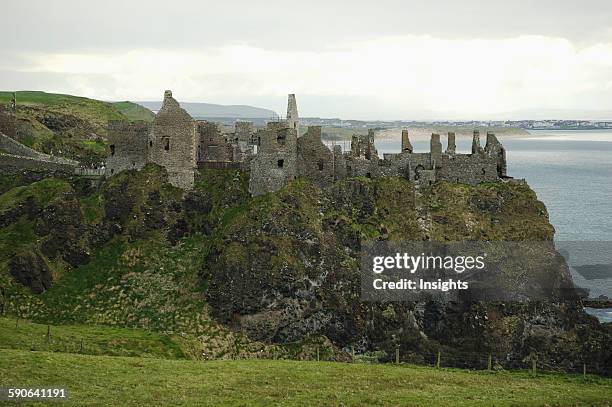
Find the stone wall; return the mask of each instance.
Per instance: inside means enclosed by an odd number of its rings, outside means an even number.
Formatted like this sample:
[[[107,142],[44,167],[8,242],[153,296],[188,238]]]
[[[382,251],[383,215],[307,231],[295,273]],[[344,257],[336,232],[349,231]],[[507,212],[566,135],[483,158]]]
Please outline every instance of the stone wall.
[[[10,137],[0,132],[0,149],[9,154],[21,156],[34,158],[49,157],[48,155],[41,153],[30,148],[22,144]]]
[[[16,120],[15,115],[10,111],[1,106],[0,107],[0,132],[9,137],[15,139],[17,135],[17,131]]]
[[[164,100],[161,108],[154,119],[150,135],[148,149],[148,161],[162,166],[167,170],[170,183],[175,186],[185,189],[191,189],[194,184],[196,164],[196,149],[197,141],[196,122],[179,104],[172,96],[171,91],[165,91]]]
[[[45,154],[32,149],[5,135],[0,132],[0,149],[6,154],[31,159],[71,166],[74,167],[79,165],[78,161],[73,160],[62,157]]]
[[[232,144],[228,141],[227,136],[221,133],[216,123],[205,121],[198,121],[198,139],[197,158],[198,166],[200,162],[212,161],[227,162],[233,161],[234,156]]]
[[[135,169],[138,170],[145,166],[147,161],[149,134],[151,128],[150,124],[143,121],[132,122],[122,121],[111,121],[108,125],[108,136],[109,151],[106,163],[106,175],[109,176],[125,170]]]
[[[378,159],[378,153],[375,147],[374,142],[374,129],[369,129],[367,136],[360,135],[356,135],[352,136],[351,145],[351,155],[354,157],[362,157],[368,160],[374,160]]]
[[[254,196],[260,195],[269,192],[277,191],[289,182],[297,177],[297,131],[276,122],[270,122],[266,129],[257,132],[257,136],[260,144],[256,156],[252,158],[250,165],[250,176],[249,191]]]
[[[35,158],[19,156],[7,154],[0,154],[0,169],[3,174],[15,175],[26,171],[30,172],[51,173],[59,173],[69,175],[74,174],[75,168],[73,165],[55,161],[48,161]]]
[[[323,187],[333,183],[335,175],[335,162],[332,151],[321,141],[321,126],[310,126],[305,135],[297,139],[297,152],[298,172],[299,176],[305,177],[311,180],[316,184]]]
[[[235,130],[234,134],[235,140],[242,152],[246,152],[250,150],[253,144],[253,136],[255,132],[254,127],[252,122],[238,121],[235,124]]]

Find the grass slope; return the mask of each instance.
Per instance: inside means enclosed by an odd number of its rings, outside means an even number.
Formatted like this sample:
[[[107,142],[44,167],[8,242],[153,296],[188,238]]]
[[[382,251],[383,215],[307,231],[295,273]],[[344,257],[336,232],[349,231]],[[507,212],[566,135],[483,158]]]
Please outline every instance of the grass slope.
[[[18,91],[16,94],[18,106],[37,107],[43,107],[49,112],[59,113],[76,116],[89,122],[99,129],[105,129],[108,120],[121,120],[126,118],[121,112],[119,108],[112,103],[76,96],[61,94],[48,93],[40,91]],[[0,92],[0,103],[4,104],[8,104],[12,97],[12,92]]]
[[[270,360],[226,361],[212,361],[206,362],[140,358],[108,357],[14,350],[1,350],[0,355],[0,381],[4,386],[35,387],[58,385],[67,386],[71,398],[64,405],[113,405],[132,406],[148,405],[217,406],[222,405],[343,406],[384,405],[441,406],[504,406],[517,405],[526,406],[547,405],[564,406],[587,405],[609,405],[612,383],[611,379],[550,374],[532,377],[526,372],[489,373],[404,365],[399,366]]]
[[[131,121],[143,120],[149,122],[153,121],[154,113],[145,107],[135,103],[127,101],[121,102],[116,102],[112,104]]]
[[[28,350],[59,352],[70,352],[97,355],[150,357],[180,359],[185,357],[181,347],[182,340],[179,338],[143,330],[100,326],[70,325],[51,326],[33,323],[29,321],[4,318],[0,318],[0,343],[2,348]]]

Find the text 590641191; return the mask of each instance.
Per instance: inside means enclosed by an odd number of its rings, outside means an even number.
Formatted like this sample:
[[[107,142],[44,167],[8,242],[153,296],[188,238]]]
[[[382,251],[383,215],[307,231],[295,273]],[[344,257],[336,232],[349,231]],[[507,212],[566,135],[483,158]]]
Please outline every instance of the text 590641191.
[[[0,388],[0,400],[36,400],[40,401],[49,400],[68,399],[68,391],[64,388],[32,388],[15,386],[15,387]]]

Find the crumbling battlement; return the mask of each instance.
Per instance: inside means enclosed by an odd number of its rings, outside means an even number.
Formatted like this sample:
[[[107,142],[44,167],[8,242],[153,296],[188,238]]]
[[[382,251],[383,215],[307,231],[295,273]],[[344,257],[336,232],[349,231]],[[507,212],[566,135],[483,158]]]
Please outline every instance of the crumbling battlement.
[[[367,160],[374,160],[378,159],[378,153],[375,147],[374,142],[374,130],[369,128],[367,136],[359,135],[353,135],[351,142],[351,155],[356,158],[360,157]]]
[[[193,188],[196,167],[223,168],[243,168],[248,165],[252,149],[253,129],[252,124],[247,122],[237,123],[235,135],[222,133],[216,124],[208,121],[196,121],[187,113],[173,97],[170,90],[164,92],[164,100],[161,108],[151,124],[143,122],[109,122],[108,129],[109,149],[105,175],[111,176],[125,170],[141,168],[148,163],[155,163],[165,168],[169,176],[169,182],[175,186],[185,189]],[[243,152],[238,144],[232,141],[237,138],[247,141]]]
[[[446,149],[444,151],[440,135],[435,133],[431,135],[429,152],[415,153],[407,130],[402,130],[400,153],[386,154],[380,160],[374,141],[374,130],[370,129],[367,136],[357,135],[352,136],[350,151],[344,152],[337,145],[331,150],[321,141],[321,127],[311,125],[304,136],[298,138],[297,131],[292,131],[299,125],[293,125],[289,118],[297,116],[297,106],[294,95],[289,95],[288,111],[288,120],[268,123],[265,129],[259,130],[255,133],[260,151],[251,159],[250,191],[253,196],[278,190],[288,182],[298,176],[307,178],[319,186],[324,187],[340,179],[357,176],[370,177],[400,176],[415,182],[430,184],[439,180],[470,184],[495,181],[506,177],[506,161],[505,150],[493,133],[487,133],[487,142],[483,149],[480,144],[480,135],[478,131],[474,131],[471,154],[456,154],[456,141],[454,132],[448,132]]]
[[[299,138],[299,119],[295,94],[288,95],[287,120],[268,122],[265,128],[254,130],[252,124],[247,122],[236,122],[234,132],[225,133],[214,123],[206,121],[195,121],[172,96],[171,91],[166,91],[163,104],[152,124],[115,122],[109,124],[110,151],[107,175],[126,169],[140,168],[150,161],[166,167],[171,184],[187,189],[193,187],[195,167],[250,169],[250,191],[253,196],[278,190],[299,176],[307,178],[323,188],[340,179],[356,176],[371,177],[400,176],[412,181],[429,184],[439,180],[471,184],[496,181],[506,177],[506,159],[505,150],[494,134],[488,132],[485,147],[481,147],[479,131],[474,131],[471,154],[457,154],[455,134],[449,131],[445,150],[439,133],[431,135],[429,152],[414,152],[407,129],[402,131],[399,153],[385,154],[381,160],[375,145],[374,129],[370,129],[367,136],[356,135],[352,137],[350,151],[343,152],[339,145],[330,150],[322,141],[320,126],[311,126],[303,136]]]

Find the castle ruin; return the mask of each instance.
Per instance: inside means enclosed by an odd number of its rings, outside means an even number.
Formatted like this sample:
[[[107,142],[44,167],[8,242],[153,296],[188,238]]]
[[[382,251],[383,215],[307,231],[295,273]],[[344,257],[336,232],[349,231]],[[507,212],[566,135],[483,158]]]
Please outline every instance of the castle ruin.
[[[294,95],[289,95],[288,117],[286,121],[269,123],[265,129],[258,131],[261,151],[251,159],[250,191],[253,196],[278,190],[289,181],[298,177],[306,177],[322,188],[342,178],[359,176],[368,177],[399,176],[417,182],[430,184],[439,180],[458,183],[475,184],[507,178],[505,150],[493,133],[487,133],[486,146],[481,148],[479,131],[474,131],[472,154],[460,154],[456,152],[455,134],[449,131],[447,148],[443,152],[440,134],[431,134],[430,153],[415,153],[406,129],[402,131],[401,142],[401,149],[399,153],[385,154],[380,158],[374,143],[374,130],[370,129],[367,135],[356,135],[352,137],[350,150],[344,153],[338,145],[330,149],[322,142],[320,126],[310,126],[304,136],[299,137],[296,129],[300,126],[289,118],[297,117],[297,108]]]
[[[30,138],[32,131],[30,123],[17,120],[13,111],[0,109],[0,166],[10,170],[47,168],[51,170],[90,176],[99,176],[101,170],[107,178],[125,170],[139,170],[148,163],[158,164],[167,170],[169,183],[183,189],[193,188],[195,181],[195,173],[198,168],[238,169],[250,172],[249,192],[254,196],[276,191],[297,177],[304,177],[321,187],[330,186],[333,182],[349,177],[372,177],[399,176],[414,182],[430,184],[440,180],[457,183],[475,184],[508,178],[506,172],[506,151],[493,133],[487,132],[485,147],[481,146],[479,130],[474,130],[470,154],[457,153],[455,134],[449,131],[445,150],[439,133],[431,135],[429,152],[415,152],[407,130],[402,130],[400,152],[379,155],[374,142],[374,130],[370,129],[367,135],[353,135],[350,150],[344,152],[338,144],[330,148],[323,143],[321,126],[309,126],[306,132],[300,136],[299,119],[295,94],[288,95],[287,119],[268,122],[264,128],[255,128],[251,122],[236,121],[233,131],[222,129],[217,123],[192,118],[172,96],[169,90],[164,93],[163,105],[151,123],[140,121],[112,121],[108,123],[108,156],[105,169],[85,171],[79,162],[38,152],[22,144],[18,140]]]
[[[471,155],[457,153],[454,132],[448,132],[446,149],[443,149],[440,135],[435,133],[431,135],[429,152],[415,153],[407,130],[402,130],[400,152],[380,155],[374,144],[374,130],[370,129],[367,135],[356,135],[352,137],[350,150],[343,152],[339,145],[329,149],[322,141],[320,126],[309,126],[304,135],[300,136],[297,103],[294,93],[288,96],[287,120],[271,121],[263,128],[255,129],[251,123],[237,121],[233,132],[223,132],[216,123],[194,120],[172,96],[171,91],[165,91],[163,106],[151,124],[140,122],[109,122],[109,157],[106,171],[109,176],[124,170],[141,168],[150,161],[167,168],[171,184],[186,189],[193,187],[196,168],[234,168],[250,171],[249,191],[254,196],[276,191],[298,177],[305,177],[323,188],[340,179],[357,176],[368,177],[399,176],[415,182],[430,184],[439,180],[458,183],[475,184],[507,178],[505,150],[493,133],[487,133],[485,147],[481,146],[479,132],[474,130]]]

